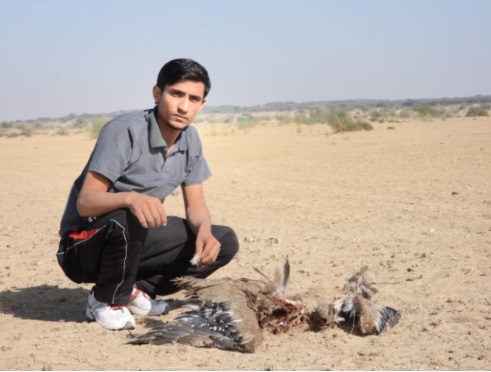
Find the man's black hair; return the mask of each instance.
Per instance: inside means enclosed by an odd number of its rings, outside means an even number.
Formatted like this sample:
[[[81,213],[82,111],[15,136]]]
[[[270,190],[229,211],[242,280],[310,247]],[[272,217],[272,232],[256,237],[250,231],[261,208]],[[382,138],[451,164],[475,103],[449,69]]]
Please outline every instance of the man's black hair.
[[[208,95],[211,87],[211,82],[206,69],[196,61],[189,59],[182,58],[178,59],[175,59],[168,62],[163,66],[159,72],[156,85],[163,90],[166,85],[172,85],[182,81],[188,81],[201,82],[205,85],[204,98]]]

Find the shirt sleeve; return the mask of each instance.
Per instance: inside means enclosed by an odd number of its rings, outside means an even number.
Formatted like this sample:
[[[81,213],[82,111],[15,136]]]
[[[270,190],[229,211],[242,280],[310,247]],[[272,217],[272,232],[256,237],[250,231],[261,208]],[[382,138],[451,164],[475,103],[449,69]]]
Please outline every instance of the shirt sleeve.
[[[118,179],[127,167],[131,155],[132,145],[132,139],[128,128],[117,121],[113,120],[106,124],[100,131],[95,147],[88,165],[88,170],[101,174],[107,178],[113,183]]]
[[[183,183],[184,186],[188,186],[202,183],[206,180],[211,176],[211,172],[204,157],[202,155],[197,158],[195,162],[193,167],[187,172],[187,175]]]
[[[202,147],[201,142],[199,138],[196,133],[196,137],[192,139],[194,143],[192,147],[193,150],[188,154],[188,164],[186,168],[186,175],[185,179],[181,185],[188,186],[202,183],[206,180],[212,175],[207,163],[203,155]]]

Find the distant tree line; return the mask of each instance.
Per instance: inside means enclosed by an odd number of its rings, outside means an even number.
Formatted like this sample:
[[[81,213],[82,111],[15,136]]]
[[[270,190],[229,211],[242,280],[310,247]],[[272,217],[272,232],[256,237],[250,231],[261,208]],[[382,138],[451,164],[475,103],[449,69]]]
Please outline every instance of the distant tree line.
[[[435,118],[445,119],[452,116],[460,116],[464,115],[468,117],[488,116],[491,105],[491,96],[476,95],[472,97],[424,99],[386,100],[372,100],[368,99],[306,102],[302,103],[290,102],[276,102],[253,106],[205,106],[197,122],[235,124],[242,129],[269,122],[280,124],[294,123],[299,125],[322,124],[328,124],[336,131],[367,130],[373,129],[369,121],[382,123],[387,122],[398,122],[417,117],[423,120],[431,120]],[[78,130],[90,130],[91,137],[95,138],[104,124],[114,117],[130,110],[100,114],[83,114],[77,115],[73,113],[57,118],[49,118],[45,117],[29,120],[5,121],[0,123],[0,137],[7,136],[29,136],[47,128],[55,128],[56,134],[65,135],[69,133],[67,129]],[[270,113],[276,113],[273,117]]]
[[[393,109],[410,108],[417,105],[432,106],[467,105],[484,104],[491,104],[491,95],[478,95],[470,97],[442,98],[426,99],[383,100],[360,99],[356,100],[313,101],[301,103],[291,102],[280,102],[268,103],[263,105],[247,106],[236,106],[232,105],[216,106],[204,106],[202,113],[209,113],[238,114],[244,112],[266,112],[277,111],[281,112],[307,110],[313,107],[320,106],[330,107],[331,106],[344,107],[348,109],[358,108],[367,110],[371,108]]]

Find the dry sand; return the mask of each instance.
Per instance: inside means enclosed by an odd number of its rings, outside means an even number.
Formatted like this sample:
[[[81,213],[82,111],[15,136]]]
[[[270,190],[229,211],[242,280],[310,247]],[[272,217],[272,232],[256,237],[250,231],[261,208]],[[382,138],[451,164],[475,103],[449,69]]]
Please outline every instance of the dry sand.
[[[222,127],[199,126],[206,156],[214,174],[205,187],[214,222],[234,226],[241,242],[241,250],[233,262],[213,276],[258,278],[253,266],[270,273],[288,256],[292,266],[290,293],[301,293],[309,306],[335,296],[346,275],[363,265],[369,265],[369,279],[393,283],[379,286],[378,302],[399,309],[403,317],[395,328],[379,336],[360,337],[340,329],[280,335],[267,334],[261,348],[254,355],[211,349],[198,349],[181,345],[157,346],[131,346],[125,344],[128,333],[107,331],[85,319],[84,310],[90,285],[77,285],[66,279],[54,259],[58,241],[57,230],[69,187],[84,165],[94,145],[86,133],[63,136],[40,135],[29,138],[0,138],[0,202],[0,369],[5,370],[313,370],[337,369],[430,370],[490,369],[490,343],[491,141],[491,118],[455,118],[444,121],[396,123],[393,130],[386,129],[389,124],[378,124],[373,132],[329,134],[328,126],[306,126],[258,127],[233,132]],[[182,215],[181,196],[172,196],[164,202],[169,214]],[[245,243],[244,238],[254,236],[261,238],[257,243]],[[272,236],[280,243],[269,247],[265,241]],[[145,330],[142,318],[138,320],[137,333]]]

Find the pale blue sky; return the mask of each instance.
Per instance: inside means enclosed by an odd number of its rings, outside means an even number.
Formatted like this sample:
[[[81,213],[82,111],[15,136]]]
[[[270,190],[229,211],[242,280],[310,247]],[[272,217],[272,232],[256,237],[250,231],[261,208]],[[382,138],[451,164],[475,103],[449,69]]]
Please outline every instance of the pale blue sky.
[[[285,101],[299,102],[353,99],[392,99],[456,97],[491,94],[491,1],[485,0],[373,0],[188,0],[184,1],[24,0],[0,0],[0,121],[62,116],[71,113],[97,113],[146,108],[153,105],[151,90],[161,66],[170,59],[184,57],[196,59],[208,69],[212,79],[212,88],[208,101],[210,106],[225,105],[245,106]]]

